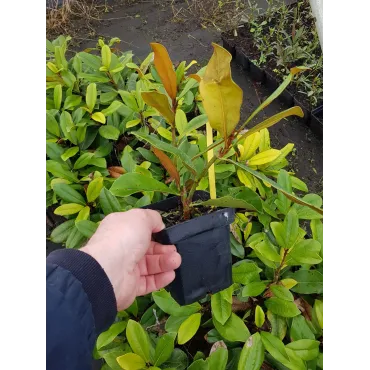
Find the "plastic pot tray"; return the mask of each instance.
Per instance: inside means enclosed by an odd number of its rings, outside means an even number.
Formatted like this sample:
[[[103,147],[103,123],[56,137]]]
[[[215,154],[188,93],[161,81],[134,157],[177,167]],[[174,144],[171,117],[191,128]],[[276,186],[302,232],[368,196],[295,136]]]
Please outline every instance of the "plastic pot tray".
[[[209,293],[216,293],[229,287],[232,283],[232,259],[230,247],[230,230],[229,225],[234,221],[235,211],[231,208],[223,208],[209,214],[201,216],[167,228],[153,235],[154,240],[165,245],[174,244],[182,258],[181,266],[176,271],[176,278],[167,288],[175,300],[181,305],[190,304],[203,298]],[[168,198],[160,202],[143,207],[150,209],[169,212],[181,205],[179,196]],[[196,191],[193,200],[209,200],[209,193],[202,191]]]
[[[223,36],[222,37],[223,45],[235,58],[236,63],[240,66],[253,81],[262,83],[272,94],[280,84],[276,77],[271,72],[260,67],[253,63],[251,57],[247,55],[243,49],[237,46],[232,46],[229,40]],[[313,114],[315,110],[322,110],[322,106],[311,111],[294,94],[287,89],[286,89],[279,95],[278,100],[287,107],[291,107],[297,105],[301,107],[304,113],[303,122],[307,124],[315,135],[322,139],[322,135],[323,119],[317,118]]]

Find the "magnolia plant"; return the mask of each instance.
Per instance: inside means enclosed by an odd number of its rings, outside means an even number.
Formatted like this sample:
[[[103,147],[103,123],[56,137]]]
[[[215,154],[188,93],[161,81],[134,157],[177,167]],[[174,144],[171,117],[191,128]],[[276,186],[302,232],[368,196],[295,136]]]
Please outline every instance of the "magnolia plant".
[[[183,218],[187,221],[191,216],[191,207],[201,204],[206,205],[256,209],[252,204],[259,196],[249,188],[231,196],[216,199],[215,187],[214,164],[224,161],[239,167],[238,175],[245,183],[251,175],[269,186],[273,186],[294,201],[304,204],[318,212],[323,212],[316,207],[297,198],[294,194],[287,192],[263,174],[256,170],[258,166],[275,161],[274,165],[281,162],[290,151],[281,152],[271,148],[255,155],[255,151],[260,144],[261,133],[266,135],[266,129],[284,118],[294,115],[302,117],[303,113],[300,107],[293,107],[274,115],[246,131],[245,127],[256,115],[273,101],[288,85],[296,74],[306,68],[302,67],[292,68],[290,74],[276,91],[254,111],[244,123],[239,125],[243,91],[231,78],[231,54],[219,45],[213,43],[214,52],[205,70],[200,73],[188,76],[199,82],[199,99],[208,118],[206,126],[208,146],[204,148],[204,143],[195,130],[206,122],[200,122],[193,126],[188,125],[185,114],[179,105],[178,80],[170,58],[165,47],[157,43],[151,43],[154,54],[154,64],[162,82],[165,91],[161,92],[157,90],[142,92],[142,97],[146,104],[156,109],[169,125],[171,136],[162,141],[145,127],[133,133],[139,139],[150,144],[153,152],[158,158],[173,180],[169,192],[180,195],[183,209]],[[209,186],[212,200],[204,202],[193,202],[194,192],[207,175],[209,179]],[[123,185],[130,178],[126,176],[112,186],[113,192]],[[217,131],[216,141],[213,142],[212,128]],[[155,190],[166,191],[158,186]]]

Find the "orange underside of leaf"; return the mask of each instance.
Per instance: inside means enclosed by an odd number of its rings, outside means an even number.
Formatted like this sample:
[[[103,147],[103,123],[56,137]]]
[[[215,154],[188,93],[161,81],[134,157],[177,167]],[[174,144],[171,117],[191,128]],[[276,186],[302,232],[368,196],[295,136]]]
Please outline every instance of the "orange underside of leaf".
[[[168,156],[162,151],[152,146],[151,149],[156,156],[160,161],[163,166],[175,181],[179,189],[180,185],[180,177],[178,172],[174,164]]]

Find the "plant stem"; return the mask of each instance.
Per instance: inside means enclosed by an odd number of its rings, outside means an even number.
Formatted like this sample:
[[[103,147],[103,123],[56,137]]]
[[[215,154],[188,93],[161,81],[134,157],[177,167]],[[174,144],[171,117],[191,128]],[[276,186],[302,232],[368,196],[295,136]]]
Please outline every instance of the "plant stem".
[[[275,272],[274,277],[273,283],[277,283],[279,279],[281,271],[285,263],[285,262],[289,249],[284,249],[284,254],[281,262],[279,266]]]

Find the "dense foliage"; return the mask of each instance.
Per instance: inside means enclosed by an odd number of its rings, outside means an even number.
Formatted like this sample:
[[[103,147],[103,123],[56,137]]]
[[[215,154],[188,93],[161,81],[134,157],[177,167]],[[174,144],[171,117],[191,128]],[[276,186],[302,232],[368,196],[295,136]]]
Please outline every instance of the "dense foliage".
[[[115,47],[119,39],[112,39],[107,45],[100,39],[96,48],[78,53],[67,61],[66,56],[68,39],[62,36],[47,45],[47,205],[67,220],[53,230],[50,239],[71,249],[81,247],[96,229],[100,220],[107,214],[147,205],[172,194],[181,195],[185,219],[191,217],[193,208],[201,205],[237,207],[236,219],[231,228],[231,252],[234,258],[233,285],[227,289],[187,306],[179,306],[165,289],[136,299],[130,308],[118,313],[116,321],[109,330],[99,336],[93,357],[105,359],[104,369],[246,369],[272,368],[281,369],[309,369],[322,368],[322,200],[317,194],[307,194],[301,198],[294,193],[308,193],[307,186],[292,173],[285,170],[293,144],[277,149],[271,148],[268,127],[291,115],[302,115],[301,108],[294,107],[270,117],[249,130],[244,128],[259,112],[278,96],[303,68],[293,68],[282,84],[243,124],[239,124],[242,90],[231,80],[230,53],[213,43],[214,53],[207,66],[192,75],[187,72],[197,62],[182,62],[175,70],[165,48],[161,44],[151,43],[153,51],[140,65],[134,64],[131,51],[119,52]],[[210,190],[211,200],[204,202],[191,202],[195,189]]]

